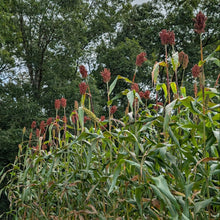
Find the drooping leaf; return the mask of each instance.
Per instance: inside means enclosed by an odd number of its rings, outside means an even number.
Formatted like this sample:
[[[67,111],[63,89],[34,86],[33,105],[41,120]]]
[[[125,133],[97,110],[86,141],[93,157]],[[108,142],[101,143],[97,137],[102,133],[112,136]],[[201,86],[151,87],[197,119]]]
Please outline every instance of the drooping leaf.
[[[121,159],[118,164],[113,173],[113,178],[112,183],[108,192],[109,195],[113,190],[116,184],[118,177],[119,176],[121,171],[121,166],[122,168],[121,164],[124,163],[124,159]]]
[[[82,128],[83,131],[84,127],[84,112],[83,107],[79,107],[78,111],[79,119],[80,124]]]
[[[163,127],[164,132],[166,132],[168,128],[169,120],[171,116],[172,111],[177,101],[176,99],[174,100],[169,104],[165,107],[165,115]]]
[[[108,95],[110,95],[114,88],[115,88],[118,78],[117,76],[110,86],[109,89]]]
[[[172,61],[173,70],[176,71],[178,66],[179,60],[178,52],[176,52],[172,54],[171,63]]]
[[[162,88],[164,92],[165,99],[167,99],[167,87],[165,83],[161,84],[157,84],[156,89],[156,91],[158,91]]]
[[[143,189],[141,187],[137,187],[135,190],[135,197],[139,211],[141,216],[142,216],[142,208],[141,201]]]
[[[213,130],[214,135],[216,138],[218,143],[220,144],[220,129],[216,129],[218,130]]]
[[[131,91],[127,93],[127,97],[131,108],[133,113],[133,109],[134,95],[134,91]]]
[[[126,81],[124,82],[132,83],[132,81],[127,78],[120,75],[118,75],[118,79],[122,79]]]
[[[168,129],[169,134],[173,140],[175,144],[179,147],[180,147],[180,144],[177,138],[170,127]]]
[[[155,85],[157,80],[157,78],[159,74],[159,64],[161,63],[156,62],[154,65],[152,73],[152,81],[153,85]]]
[[[156,177],[152,177],[152,178],[154,181],[158,189],[172,202],[175,207],[179,209],[179,206],[175,198],[170,191],[166,180],[161,174],[160,176]]]
[[[186,97],[186,88],[184,87],[180,87],[181,95],[184,97]]]
[[[208,206],[211,202],[213,198],[211,198],[200,202],[196,202],[194,208],[194,210],[195,214],[199,213],[201,209],[202,209]]]
[[[218,45],[215,51],[217,52],[220,51],[220,45]]]
[[[171,82],[170,85],[172,90],[174,94],[177,94],[177,87],[175,82]]]

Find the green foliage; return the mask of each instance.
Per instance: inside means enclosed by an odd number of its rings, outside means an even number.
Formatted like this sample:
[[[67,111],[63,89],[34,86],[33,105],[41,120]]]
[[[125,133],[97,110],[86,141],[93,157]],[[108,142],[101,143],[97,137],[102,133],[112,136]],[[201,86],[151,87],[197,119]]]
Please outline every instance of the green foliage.
[[[0,100],[1,104],[0,115],[0,146],[1,196],[5,196],[4,191],[12,205],[9,213],[20,218],[62,218],[103,218],[131,217],[135,219],[148,217],[153,219],[166,218],[199,219],[218,218],[218,199],[217,195],[219,174],[219,104],[219,92],[214,88],[204,88],[193,98],[191,67],[197,62],[205,73],[207,85],[213,87],[218,72],[219,64],[217,45],[219,44],[218,13],[218,1],[151,1],[140,6],[131,7],[128,1],[106,1],[101,0],[89,2],[79,0],[74,1],[47,0],[40,2],[35,0],[21,1],[13,1],[1,0],[0,5]],[[62,97],[67,98],[67,109],[59,112],[61,119],[52,121],[40,138],[36,136],[35,131],[29,129],[31,122],[45,120],[54,113],[54,100]],[[78,72],[78,65],[82,62],[90,67],[88,81],[92,94],[92,103],[95,111],[91,113],[91,101],[88,97],[89,92],[83,97],[80,108],[74,107],[74,100],[80,100],[78,85],[82,79]],[[202,10],[208,16],[206,31],[202,36],[204,60],[198,62],[199,53],[199,36],[194,35],[192,19],[197,11]],[[172,50],[168,46],[168,62],[160,61],[164,59],[164,48],[160,45],[159,32],[164,28],[175,31],[176,43]],[[156,105],[152,94],[151,100],[142,100],[137,92],[130,90],[134,70],[141,89],[151,89],[152,77],[156,91]],[[179,64],[178,54],[182,49],[189,55],[190,64],[185,71]],[[110,68],[112,78],[109,86],[103,85],[100,74],[104,67]],[[135,69],[134,65],[136,57],[141,51],[146,51],[148,60],[142,66]],[[63,122],[62,116],[75,109],[80,119],[72,124],[71,113],[67,125]],[[170,88],[164,83],[167,65],[171,80]],[[17,157],[18,146],[23,127],[27,127]],[[113,116],[109,112],[111,105],[118,105],[118,110]],[[103,121],[97,122],[97,117],[104,115],[108,118]],[[96,120],[84,121],[84,115]],[[0,210],[8,210],[1,201]],[[163,101],[163,106],[159,105],[157,101]],[[2,169],[6,164],[10,164],[6,169]],[[169,104],[169,95],[173,101]],[[173,82],[177,73],[177,81]],[[183,83],[179,86],[184,75]],[[152,68],[157,59],[157,64]]]
[[[30,130],[30,135],[23,133],[23,140],[19,147],[18,154],[13,164],[8,165],[11,169],[1,173],[1,182],[6,179],[7,183],[0,192],[6,194],[10,202],[10,211],[3,215],[21,219],[48,219],[52,218],[67,219],[85,219],[92,218],[107,219],[111,218],[115,219],[120,218],[142,219],[146,218],[157,219],[199,219],[219,218],[219,198],[218,193],[220,168],[219,163],[219,140],[218,136],[220,127],[219,114],[219,104],[220,95],[216,88],[206,88],[200,91],[195,98],[188,96],[180,98],[176,84],[171,81],[171,87],[173,91],[170,104],[158,105],[144,105],[138,94],[130,88],[120,93],[126,97],[131,110],[119,120],[114,113],[109,113],[108,120],[101,121],[90,109],[85,107],[89,94],[82,95],[80,107],[75,106],[75,114],[79,115],[73,121],[71,116],[66,123],[64,119],[54,119],[44,127],[40,126],[40,135],[35,135],[35,127]],[[108,100],[119,80],[130,82],[126,77],[117,76],[111,85],[108,94]],[[167,92],[167,87],[160,83],[156,90],[162,89]],[[65,116],[65,108],[56,112]],[[88,123],[83,119],[85,114],[91,119]]]

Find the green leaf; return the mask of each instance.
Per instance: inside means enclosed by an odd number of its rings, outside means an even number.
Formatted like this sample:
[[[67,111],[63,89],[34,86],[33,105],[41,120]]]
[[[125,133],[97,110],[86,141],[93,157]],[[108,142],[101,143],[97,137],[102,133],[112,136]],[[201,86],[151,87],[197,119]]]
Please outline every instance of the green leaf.
[[[200,212],[200,210],[208,206],[211,202],[213,198],[212,198],[199,202],[195,203],[194,211],[195,213],[196,214]]]
[[[199,111],[196,107],[196,102],[195,101],[193,102],[191,101],[190,103],[192,108],[190,109],[194,111],[192,112],[199,114],[199,115],[203,115],[201,111]]]
[[[107,106],[111,106],[113,102],[113,100],[110,100],[107,102]]]
[[[131,91],[127,93],[127,97],[132,111],[133,113],[133,109],[134,95],[134,91]]]
[[[165,107],[165,109],[166,113],[170,115],[171,114],[174,107],[177,101],[178,100],[174,100],[169,104]]]
[[[78,111],[79,119],[80,125],[81,123],[82,131],[84,128],[84,112],[83,107],[79,107]]]
[[[220,45],[218,45],[215,51],[217,52],[220,51]]]
[[[132,81],[125,77],[118,75],[118,77],[116,78],[120,79],[124,79],[126,81],[124,82],[132,83]]]
[[[159,65],[164,67],[168,66],[167,65],[165,61],[161,61],[160,63],[159,61]]]
[[[185,195],[187,199],[191,194],[193,185],[194,185],[194,182],[191,183],[186,185],[185,186]]]
[[[113,190],[115,186],[119,175],[121,171],[121,164],[124,163],[124,159],[121,159],[119,162],[118,166],[116,167],[113,174],[113,178],[112,183],[108,192],[109,195]]]
[[[178,140],[170,127],[168,129],[169,134],[173,140],[175,144],[179,147],[180,147],[180,144]]]
[[[177,101],[176,99],[174,100],[169,104],[165,107],[165,115],[163,127],[164,132],[165,132],[167,131],[169,122],[170,116],[175,105]]]
[[[187,217],[186,217],[182,212],[181,220],[191,220]]]
[[[171,82],[170,85],[172,90],[174,94],[177,94],[177,87],[175,82]]]
[[[139,209],[140,214],[142,217],[142,208],[141,203],[142,193],[143,189],[139,187],[138,186],[135,190],[135,197],[137,204],[137,205]]]
[[[110,95],[114,88],[115,88],[118,78],[117,76],[110,86],[109,89],[108,95]]]
[[[203,66],[203,65],[206,61],[207,60],[202,61],[200,60],[198,64],[199,67]]]
[[[175,207],[179,209],[179,206],[175,198],[170,191],[166,180],[161,174],[160,176],[156,177],[152,177],[152,178],[154,181],[158,189],[171,201],[174,206],[175,204]]]
[[[220,67],[220,60],[217,58],[213,58],[209,60],[213,61],[218,67]]]
[[[170,121],[170,115],[169,114],[165,114],[163,127],[163,131],[166,132],[168,129],[169,119]]]
[[[156,62],[154,65],[152,73],[152,81],[153,85],[156,84],[157,78],[159,74],[159,64],[161,63]]]
[[[184,87],[180,87],[181,95],[184,97],[186,97],[186,88]]]
[[[161,84],[157,84],[156,89],[156,91],[158,91],[162,88],[164,92],[165,99],[167,99],[167,87],[165,83]]]
[[[123,160],[126,162],[133,166],[134,166],[139,169],[140,172],[141,165],[139,163],[129,160]]]
[[[172,61],[173,70],[176,71],[178,66],[179,60],[178,52],[176,52],[172,54],[171,63]]]
[[[133,133],[128,130],[123,130],[123,133],[127,132],[126,133],[130,135],[126,136],[121,136],[120,134],[119,138],[131,140],[130,141],[136,142],[138,146],[142,153],[144,152],[143,146],[140,144],[137,138]]]
[[[213,130],[214,135],[216,138],[218,143],[220,144],[220,129],[216,129],[218,130]]]
[[[135,97],[137,97],[139,101],[139,104],[140,102],[143,106],[144,104],[141,99],[139,94],[136,92],[135,93]]]
[[[99,180],[98,182],[95,186],[94,184],[90,190],[89,190],[86,200],[87,202],[89,200],[92,194],[96,188],[99,184]]]

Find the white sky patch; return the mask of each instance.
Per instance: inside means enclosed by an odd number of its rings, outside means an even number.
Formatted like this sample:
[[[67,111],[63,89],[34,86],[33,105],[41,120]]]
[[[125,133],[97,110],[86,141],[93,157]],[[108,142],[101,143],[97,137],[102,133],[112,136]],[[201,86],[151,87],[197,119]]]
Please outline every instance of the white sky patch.
[[[136,4],[139,5],[145,3],[146,3],[150,0],[135,0],[131,3],[134,5]]]

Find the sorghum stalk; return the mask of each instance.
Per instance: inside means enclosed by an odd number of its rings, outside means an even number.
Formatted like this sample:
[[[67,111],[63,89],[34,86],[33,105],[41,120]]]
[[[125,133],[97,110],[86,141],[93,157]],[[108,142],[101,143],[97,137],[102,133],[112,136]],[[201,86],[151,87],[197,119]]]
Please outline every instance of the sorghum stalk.
[[[170,103],[170,85],[169,82],[170,84],[169,79],[168,64],[167,58],[168,60],[167,48],[167,44],[165,44],[165,56],[166,70],[167,80],[167,84],[168,98],[168,103]]]
[[[176,66],[174,73],[175,71],[175,78],[177,90],[177,99],[179,97],[179,93],[178,82],[177,69],[177,68]],[[172,49],[173,53],[175,52],[173,43],[172,45]]]
[[[88,86],[89,96],[89,110],[92,110],[93,114],[94,112],[94,108],[92,100],[92,97],[90,89],[87,78],[86,77],[86,82]],[[91,109],[90,107],[91,104]]]
[[[133,76],[132,83],[134,83],[137,71],[138,66],[136,65],[135,71]]]

